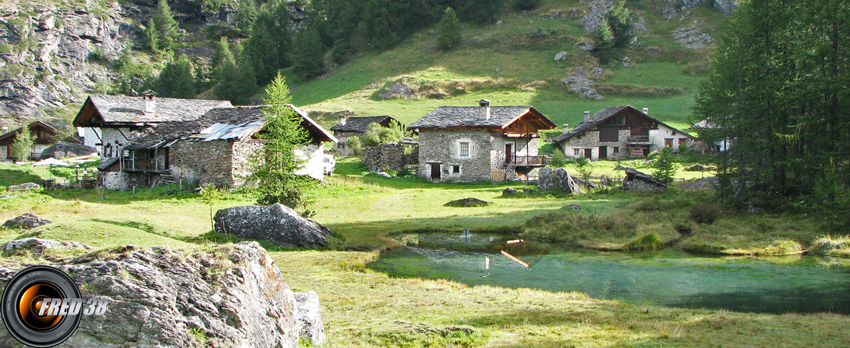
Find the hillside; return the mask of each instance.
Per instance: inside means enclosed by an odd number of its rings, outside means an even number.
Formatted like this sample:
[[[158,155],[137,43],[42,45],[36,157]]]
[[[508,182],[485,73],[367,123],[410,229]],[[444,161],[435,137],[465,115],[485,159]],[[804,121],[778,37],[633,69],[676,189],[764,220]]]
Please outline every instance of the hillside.
[[[619,54],[623,59],[601,66],[587,48],[593,44],[593,29],[613,1],[542,0],[536,9],[522,12],[505,9],[497,22],[483,25],[463,23],[462,42],[455,50],[444,52],[436,48],[436,27],[421,30],[387,51],[369,49],[318,79],[302,80],[290,69],[283,70],[294,84],[294,103],[312,111],[328,112],[349,111],[361,116],[387,114],[409,123],[439,105],[472,105],[480,98],[490,99],[494,105],[531,104],[558,123],[577,124],[584,110],[596,111],[605,106],[624,104],[650,108],[651,114],[678,127],[687,128],[695,89],[702,77],[712,51],[711,37],[724,22],[732,1],[710,0],[685,1],[681,0],[628,1],[626,7],[632,11],[638,33],[636,42]],[[118,93],[141,86],[145,78],[154,77],[163,64],[179,54],[187,54],[195,67],[196,78],[208,73],[213,41],[230,28],[238,2],[178,0],[168,2],[181,28],[180,46],[173,54],[150,53],[145,47],[143,30],[157,2],[152,0],[74,2],[57,0],[19,0],[0,14],[0,124],[11,127],[30,119],[44,119],[62,128],[89,93]],[[292,21],[296,27],[302,8],[292,5]],[[329,127],[337,118],[318,114],[321,122]]]

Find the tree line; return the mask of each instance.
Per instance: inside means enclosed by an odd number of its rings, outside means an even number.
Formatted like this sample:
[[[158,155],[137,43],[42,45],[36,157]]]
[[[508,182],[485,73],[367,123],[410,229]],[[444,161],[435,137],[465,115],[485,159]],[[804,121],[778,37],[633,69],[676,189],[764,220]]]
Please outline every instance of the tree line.
[[[728,140],[732,145],[729,151],[722,153],[720,168],[722,199],[736,204],[781,209],[826,211],[834,217],[826,220],[845,228],[850,225],[850,116],[847,112],[850,107],[850,13],[844,0],[823,0],[818,2],[777,0],[751,0],[742,2],[731,18],[731,22],[719,40],[716,56],[707,79],[698,90],[695,114],[714,126],[701,134],[717,141]]]
[[[258,3],[253,0],[239,1],[232,29],[214,43],[215,52],[205,77],[193,68],[187,57],[180,57],[166,66],[157,79],[149,84],[163,96],[186,97],[198,91],[199,80],[209,79],[216,97],[229,100],[237,104],[247,103],[258,87],[269,83],[280,69],[291,68],[303,78],[313,78],[326,72],[326,61],[342,64],[361,52],[374,49],[383,50],[396,45],[418,30],[437,24],[439,46],[443,49],[456,48],[461,42],[461,21],[482,24],[495,22],[506,5],[503,0],[314,0],[306,5],[280,0]],[[155,52],[168,52],[178,48],[177,26],[166,0],[160,0],[146,30],[148,49]],[[516,10],[531,10],[539,4],[539,0],[508,0]],[[293,17],[294,9],[303,10],[305,15]]]

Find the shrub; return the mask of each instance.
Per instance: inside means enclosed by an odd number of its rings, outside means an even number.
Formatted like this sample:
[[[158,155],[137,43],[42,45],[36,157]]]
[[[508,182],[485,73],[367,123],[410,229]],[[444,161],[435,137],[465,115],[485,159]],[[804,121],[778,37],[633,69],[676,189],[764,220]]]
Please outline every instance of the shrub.
[[[714,204],[704,203],[698,203],[693,206],[690,211],[690,216],[692,220],[698,223],[707,224],[712,224],[721,217],[723,213],[722,209],[718,206]]]
[[[567,161],[562,151],[558,148],[556,148],[553,152],[551,159],[549,159],[548,163],[551,167],[555,168],[564,167],[567,163]]]
[[[632,251],[640,251],[658,249],[661,245],[661,241],[657,234],[653,233],[648,233],[633,240],[629,242],[625,245],[625,250]]]
[[[814,241],[810,248],[811,251],[816,254],[826,256],[850,257],[850,237],[846,236],[833,237],[831,236],[824,236]]]
[[[353,155],[356,156],[361,156],[362,146],[361,138],[357,136],[351,136],[346,139],[345,143],[347,147],[351,150]]]
[[[513,8],[518,11],[531,10],[535,8],[540,4],[540,0],[514,0],[513,3]]]

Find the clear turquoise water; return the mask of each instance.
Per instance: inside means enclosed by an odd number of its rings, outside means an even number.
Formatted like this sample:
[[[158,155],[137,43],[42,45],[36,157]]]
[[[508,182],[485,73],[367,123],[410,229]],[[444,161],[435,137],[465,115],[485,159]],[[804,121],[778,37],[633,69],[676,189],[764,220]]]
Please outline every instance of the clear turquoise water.
[[[682,307],[709,308],[748,312],[787,313],[828,312],[850,314],[850,267],[831,264],[826,260],[809,256],[785,258],[744,258],[710,257],[687,254],[675,248],[646,253],[609,253],[560,249],[544,243],[527,243],[505,244],[506,239],[497,235],[472,235],[466,239],[460,234],[421,234],[402,236],[406,246],[385,253],[376,261],[369,264],[370,268],[398,277],[411,277],[452,280],[471,285],[482,284],[514,288],[532,288],[555,291],[578,291],[600,299],[616,299],[624,302]],[[505,250],[531,266],[526,267],[501,254],[501,250]],[[489,269],[484,268],[489,257]]]

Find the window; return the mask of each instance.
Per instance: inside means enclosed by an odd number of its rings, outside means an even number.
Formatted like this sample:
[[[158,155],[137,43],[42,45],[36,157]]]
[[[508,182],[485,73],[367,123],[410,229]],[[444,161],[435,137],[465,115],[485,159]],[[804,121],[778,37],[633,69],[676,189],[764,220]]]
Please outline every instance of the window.
[[[580,156],[582,154],[581,149],[574,149],[574,156]]]
[[[678,145],[680,146],[684,146],[686,143],[686,138],[679,138],[678,141]]]
[[[619,153],[619,149],[620,151],[619,147],[613,147],[613,153]]]
[[[460,156],[463,157],[469,157],[470,155],[470,143],[468,142],[460,142]]]
[[[665,141],[665,147],[669,147],[672,148],[673,144],[673,139],[671,138],[667,138],[663,140]]]
[[[458,165],[454,165],[452,168],[452,172],[455,174],[459,174],[460,172],[460,166]]]
[[[626,120],[624,116],[616,119],[612,122],[612,124],[619,125],[624,125],[627,123],[625,122]]]

